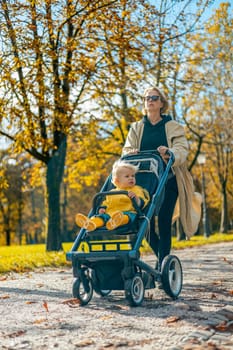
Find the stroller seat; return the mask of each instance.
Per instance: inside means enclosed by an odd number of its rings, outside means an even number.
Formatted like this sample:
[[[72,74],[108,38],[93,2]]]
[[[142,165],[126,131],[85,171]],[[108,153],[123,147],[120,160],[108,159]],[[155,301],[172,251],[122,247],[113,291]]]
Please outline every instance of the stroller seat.
[[[122,157],[125,162],[131,163],[139,168],[136,174],[136,184],[146,189],[149,194],[151,200],[155,193],[159,183],[161,177],[163,173],[163,167],[161,159],[158,155],[155,155],[150,158],[147,157],[145,158],[138,154]],[[105,226],[98,228],[94,231],[87,231],[87,235],[91,240],[93,237],[102,236],[103,238],[102,234],[106,234],[106,239],[110,239],[110,233],[114,235],[124,235],[135,234],[138,229],[140,218],[145,217],[148,208],[150,204],[150,201],[147,205],[143,210],[137,207],[136,202],[134,202],[134,207],[135,205],[137,211],[137,215],[134,220],[111,231],[107,230]],[[112,182],[112,175],[110,174],[101,192],[97,193],[93,200],[93,208],[89,216],[97,214],[98,208],[101,204],[107,195],[114,195],[115,191],[111,192],[115,187]],[[121,193],[125,192],[125,195],[127,195],[126,191],[120,191]]]

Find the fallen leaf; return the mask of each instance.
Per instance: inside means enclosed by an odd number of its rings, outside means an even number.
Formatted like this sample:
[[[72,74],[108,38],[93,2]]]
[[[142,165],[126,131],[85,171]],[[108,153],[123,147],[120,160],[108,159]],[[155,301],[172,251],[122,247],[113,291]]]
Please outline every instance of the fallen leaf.
[[[35,301],[26,301],[25,304],[34,304],[38,302]]]
[[[215,329],[219,331],[224,332],[227,330],[227,325],[226,321],[223,322],[213,327],[215,328]]]
[[[228,259],[224,257],[223,260],[229,264],[232,265],[233,263],[233,261],[229,261]]]
[[[0,297],[0,299],[7,299],[11,297],[8,295],[4,295]]]
[[[111,315],[106,316],[100,317],[101,320],[105,320],[113,318],[113,316]]]
[[[20,330],[19,331],[12,333],[6,335],[6,337],[13,338],[24,335],[26,332],[27,331]]]
[[[166,323],[172,323],[176,322],[180,320],[180,317],[176,316],[172,316],[166,319]]]
[[[70,307],[76,307],[80,306],[80,300],[76,298],[71,298],[73,299],[69,299],[62,302],[62,304],[68,305]]]
[[[0,281],[4,281],[8,279],[7,278],[6,276],[2,276],[1,278],[0,276]]]
[[[45,318],[41,319],[39,319],[34,321],[33,324],[39,324],[49,321]]]
[[[225,321],[221,323],[214,327],[214,329],[218,330],[216,331],[225,332],[232,332],[233,330],[233,322],[227,322]]]
[[[222,285],[223,281],[221,280],[217,280],[219,281],[215,281],[211,284],[216,285]]]
[[[211,299],[216,299],[217,298],[216,294],[212,293],[211,295]]]
[[[91,345],[93,345],[95,342],[92,340],[86,339],[84,340],[74,344],[76,348],[77,346],[79,348],[85,347]]]
[[[129,310],[129,306],[127,305],[111,305],[111,310]]]
[[[43,306],[47,312],[49,312],[48,305],[46,301],[44,301],[43,304]]]

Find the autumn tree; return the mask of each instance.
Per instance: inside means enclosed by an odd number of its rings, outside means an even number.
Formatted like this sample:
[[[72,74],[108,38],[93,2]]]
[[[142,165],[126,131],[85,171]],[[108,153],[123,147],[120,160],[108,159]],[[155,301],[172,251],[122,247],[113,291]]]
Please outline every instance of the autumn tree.
[[[1,134],[7,137],[12,141],[16,153],[25,150],[33,157],[42,163],[46,170],[46,181],[48,208],[48,220],[47,251],[61,249],[60,215],[60,187],[63,175],[67,146],[67,135],[71,126],[72,119],[77,116],[79,112],[78,107],[83,96],[84,91],[95,72],[98,62],[96,58],[96,44],[98,40],[97,34],[90,26],[94,19],[100,21],[106,8],[118,1],[91,1],[53,1],[49,0],[39,1],[12,1],[0,0],[1,38],[1,88],[2,92],[0,104],[1,113]]]
[[[231,194],[232,182],[232,168],[233,146],[231,132],[233,126],[231,108],[233,101],[232,86],[233,82],[232,77],[232,46],[233,42],[232,27],[233,22],[229,3],[222,3],[215,13],[205,25],[204,30],[195,35],[191,35],[189,39],[192,47],[190,47],[191,54],[185,77],[188,82],[185,96],[183,102],[183,108],[186,110],[187,124],[190,129],[195,131],[195,140],[194,147],[197,147],[197,140],[201,141],[201,150],[205,152],[207,156],[207,163],[206,170],[210,179],[208,191],[212,193],[215,186],[215,195],[208,199],[214,207],[221,206],[221,217],[220,232],[227,232],[229,228],[229,217],[228,198]]]
[[[1,158],[1,163],[2,175],[4,179],[4,186],[1,186],[0,195],[0,214],[2,226],[2,230],[5,237],[5,245],[11,245],[12,239],[21,243],[23,231],[22,226],[22,214],[24,205],[24,201],[22,193],[23,182],[22,173],[22,163],[18,163],[14,158],[10,158],[6,150],[1,152],[0,156]]]

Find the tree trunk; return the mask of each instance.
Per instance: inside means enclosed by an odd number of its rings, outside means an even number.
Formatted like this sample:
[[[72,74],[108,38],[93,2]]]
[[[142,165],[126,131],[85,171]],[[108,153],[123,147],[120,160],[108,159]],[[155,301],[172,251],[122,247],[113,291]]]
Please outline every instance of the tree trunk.
[[[226,186],[223,186],[222,191],[222,204],[221,217],[220,232],[223,233],[227,233],[228,231],[228,206],[227,199]]]
[[[46,181],[47,189],[47,193],[48,225],[46,251],[57,251],[62,250],[61,232],[60,221],[60,192],[61,186],[64,170],[64,165],[65,161],[67,144],[66,136],[64,134],[63,140],[58,150],[54,154],[50,160],[47,167]]]
[[[11,245],[11,235],[10,218],[10,207],[8,204],[7,213],[7,214],[3,216],[4,220],[4,228],[6,240],[6,245],[9,246]]]
[[[7,228],[5,234],[6,232],[6,245],[9,246],[11,245],[11,232],[9,227],[8,230]]]

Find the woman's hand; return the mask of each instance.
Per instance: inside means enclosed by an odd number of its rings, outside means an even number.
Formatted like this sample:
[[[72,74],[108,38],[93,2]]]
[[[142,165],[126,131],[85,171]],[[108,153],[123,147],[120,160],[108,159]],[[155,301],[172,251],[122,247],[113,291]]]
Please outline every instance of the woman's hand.
[[[127,155],[132,154],[136,154],[140,151],[137,149],[132,149],[128,151],[127,150]]]
[[[157,150],[164,161],[167,162],[167,161],[170,157],[170,155],[166,152],[170,149],[168,147],[164,146],[162,146],[162,145],[158,147]]]

